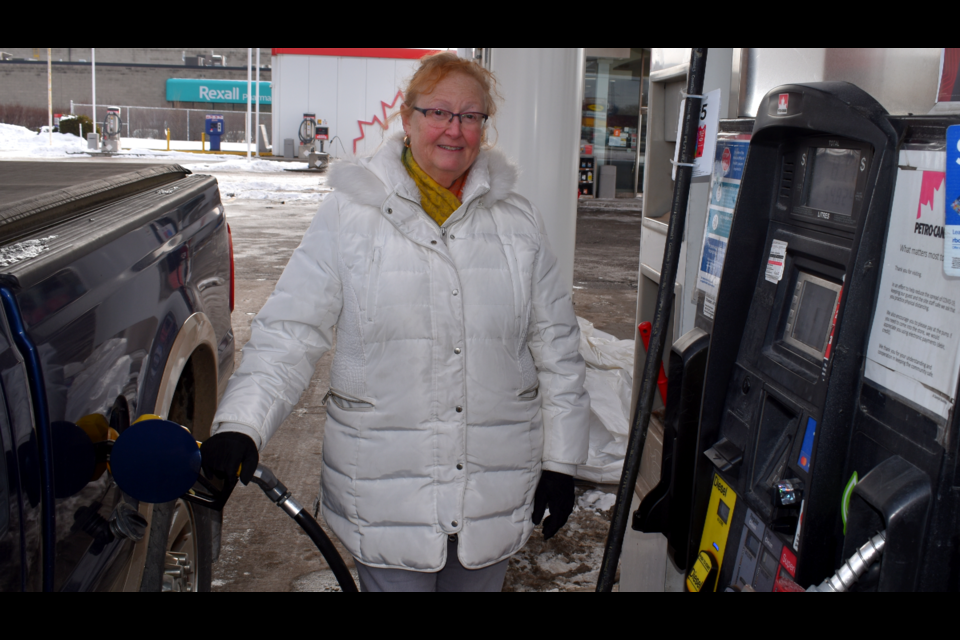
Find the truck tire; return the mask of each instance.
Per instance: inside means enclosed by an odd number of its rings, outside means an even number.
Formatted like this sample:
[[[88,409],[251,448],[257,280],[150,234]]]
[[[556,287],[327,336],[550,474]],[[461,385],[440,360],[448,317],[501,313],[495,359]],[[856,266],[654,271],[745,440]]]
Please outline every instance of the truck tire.
[[[144,592],[181,592],[210,591],[212,575],[214,524],[215,514],[210,510],[179,499],[172,502],[154,505],[142,581],[140,590]]]
[[[207,592],[211,590],[212,565],[219,550],[221,513],[179,499],[175,501],[154,506],[140,590],[147,592]],[[168,414],[169,419],[183,426],[202,439],[209,433],[209,422],[212,418],[212,411],[198,412],[196,407],[210,404],[208,394],[213,394],[212,406],[216,407],[216,387],[198,387],[194,368],[197,360],[192,356],[180,374]]]

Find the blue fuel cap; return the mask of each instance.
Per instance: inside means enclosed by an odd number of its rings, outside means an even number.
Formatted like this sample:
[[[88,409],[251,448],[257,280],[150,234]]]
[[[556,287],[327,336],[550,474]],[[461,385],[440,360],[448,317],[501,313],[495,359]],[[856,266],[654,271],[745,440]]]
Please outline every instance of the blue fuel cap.
[[[111,471],[118,486],[133,498],[148,503],[164,503],[177,499],[193,487],[201,470],[201,454],[196,441],[191,433],[181,425],[167,420],[155,419],[141,421],[132,425],[121,434],[113,446],[110,458]]]

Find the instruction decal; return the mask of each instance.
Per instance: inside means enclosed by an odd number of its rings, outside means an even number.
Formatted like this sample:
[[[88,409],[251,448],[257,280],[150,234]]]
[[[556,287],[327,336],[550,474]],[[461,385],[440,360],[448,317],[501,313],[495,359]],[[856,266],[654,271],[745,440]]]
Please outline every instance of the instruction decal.
[[[710,187],[709,203],[704,228],[697,285],[697,289],[704,291],[709,298],[717,296],[736,203],[743,174],[749,144],[748,140],[727,140],[721,139],[716,142],[714,158],[714,169]]]
[[[769,282],[776,284],[781,280],[783,275],[787,248],[788,244],[786,241],[774,240],[772,243],[765,273],[765,279]]]
[[[960,374],[960,324],[957,313],[957,305],[960,298],[960,278],[944,273],[944,229],[947,185],[945,168],[947,153],[943,151],[901,152],[900,167],[898,172],[887,237],[877,305],[870,334],[865,371],[866,377],[945,418],[955,400],[954,396]]]

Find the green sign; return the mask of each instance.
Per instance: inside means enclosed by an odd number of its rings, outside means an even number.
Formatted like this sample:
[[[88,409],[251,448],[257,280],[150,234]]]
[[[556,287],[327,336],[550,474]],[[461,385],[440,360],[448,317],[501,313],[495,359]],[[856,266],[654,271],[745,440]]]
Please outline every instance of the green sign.
[[[228,103],[247,103],[247,82],[240,80],[184,79],[174,78],[166,80],[166,100],[173,102]],[[271,104],[271,82],[261,81],[259,91],[259,100],[261,104]],[[251,101],[255,103],[257,96],[255,83],[251,83],[252,91]]]

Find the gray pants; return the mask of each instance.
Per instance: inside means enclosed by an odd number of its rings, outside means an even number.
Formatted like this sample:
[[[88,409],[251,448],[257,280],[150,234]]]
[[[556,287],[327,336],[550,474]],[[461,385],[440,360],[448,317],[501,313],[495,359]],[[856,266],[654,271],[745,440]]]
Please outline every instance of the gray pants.
[[[465,569],[460,563],[457,556],[457,541],[452,535],[448,540],[447,559],[445,566],[438,572],[429,573],[398,569],[390,569],[370,567],[356,561],[356,567],[360,581],[360,591],[365,592],[497,592],[501,591],[509,560],[504,560],[494,565],[476,570]]]

